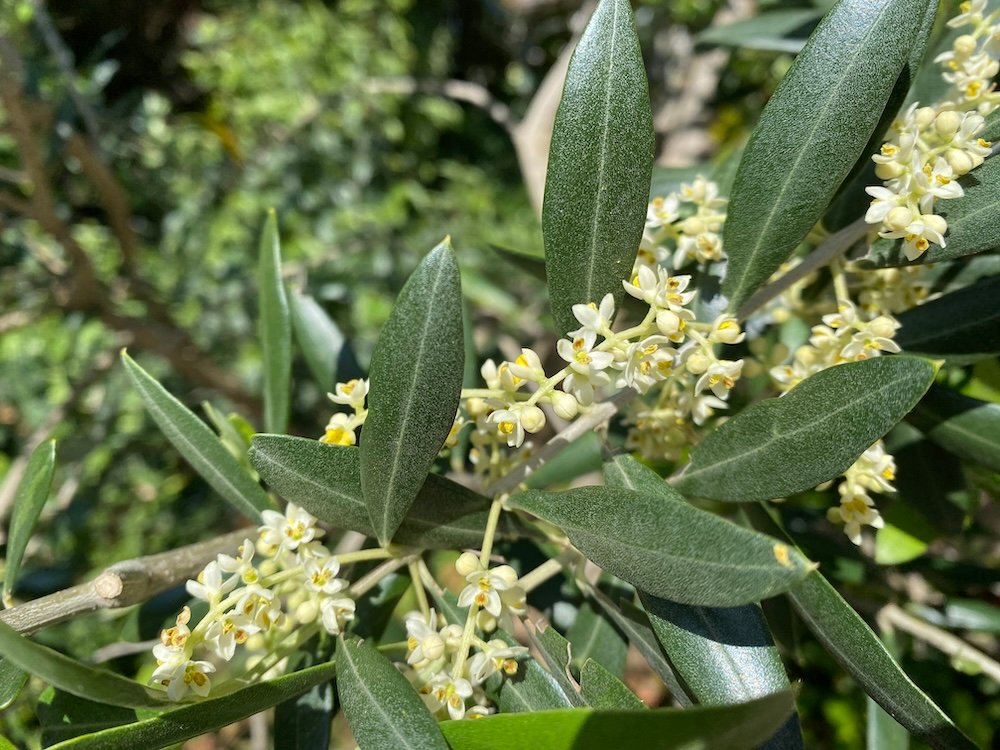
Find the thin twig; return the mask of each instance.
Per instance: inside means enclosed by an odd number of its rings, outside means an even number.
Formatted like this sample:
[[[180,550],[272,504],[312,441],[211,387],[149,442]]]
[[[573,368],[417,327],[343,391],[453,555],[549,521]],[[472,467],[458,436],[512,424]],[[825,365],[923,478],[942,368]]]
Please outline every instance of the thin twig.
[[[737,311],[737,316],[740,321],[744,321],[770,301],[784,292],[794,284],[833,260],[846,251],[867,233],[870,226],[861,218],[827,238],[795,267],[751,296]]]
[[[101,609],[115,609],[141,603],[153,596],[195,576],[219,553],[232,553],[248,535],[248,529],[241,529],[212,539],[161,553],[116,563],[107,568],[92,581],[42,597],[0,612],[0,620],[21,633],[29,635],[41,629],[70,619],[80,614]]]
[[[927,643],[953,658],[974,664],[986,675],[1000,685],[1000,663],[962,639],[926,621],[912,615],[894,604],[888,604],[877,613],[876,618],[880,626],[886,631],[895,627]]]

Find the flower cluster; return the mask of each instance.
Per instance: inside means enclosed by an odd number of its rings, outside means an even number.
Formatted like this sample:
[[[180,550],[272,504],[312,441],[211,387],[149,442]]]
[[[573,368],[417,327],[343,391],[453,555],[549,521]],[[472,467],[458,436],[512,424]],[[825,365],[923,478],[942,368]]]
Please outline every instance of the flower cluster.
[[[492,712],[482,686],[494,674],[515,675],[518,670],[518,660],[528,656],[528,648],[510,645],[500,637],[487,641],[477,636],[471,627],[442,623],[432,608],[428,613],[413,611],[405,616],[407,636],[407,663],[413,670],[414,680],[429,709],[442,718],[458,719],[485,715]],[[477,623],[482,631],[491,632],[499,623],[511,628],[511,616],[525,614],[525,591],[519,586],[516,573],[510,566],[504,565],[489,569],[482,565],[478,556],[467,551],[456,562],[456,568],[468,583],[457,600],[460,607],[470,607],[470,624]]]
[[[669,263],[674,268],[680,268],[692,260],[700,264],[723,260],[724,256],[720,234],[726,215],[722,210],[727,200],[718,196],[718,185],[698,175],[691,184],[682,184],[679,191],[663,197],[655,197],[648,207],[644,233],[638,254],[642,262],[653,267],[660,263]]]
[[[881,529],[884,522],[871,497],[868,492],[888,493],[896,491],[891,483],[895,476],[896,467],[893,457],[885,451],[884,445],[880,439],[861,455],[856,462],[845,471],[843,480],[838,487],[840,498],[839,506],[828,509],[827,517],[831,522],[844,524],[844,532],[854,544],[861,544],[861,527],[866,525]]]
[[[938,56],[935,61],[944,64],[946,71],[942,76],[952,85],[947,98],[936,105],[920,107],[916,102],[893,124],[892,136],[872,158],[876,163],[876,174],[885,184],[865,189],[873,199],[864,219],[869,223],[880,225],[879,237],[903,240],[902,249],[907,259],[912,261],[921,256],[932,243],[945,247],[946,220],[935,212],[935,201],[961,197],[964,193],[958,179],[980,165],[990,154],[991,144],[980,137],[987,116],[1000,105],[1000,96],[992,79],[998,74],[1000,49],[1000,10],[984,16],[985,0],[961,3],[960,14],[949,21],[951,27],[972,25],[972,32],[956,37],[952,50]]]
[[[355,379],[342,383],[336,384],[334,393],[329,393],[328,398],[334,403],[352,408],[353,414],[341,412],[334,413],[327,424],[324,435],[320,438],[321,442],[336,445],[351,446],[356,444],[356,429],[364,424],[367,413],[365,402],[369,388],[369,381],[365,379]]]
[[[314,517],[292,503],[282,512],[264,510],[257,543],[246,538],[235,556],[221,554],[185,586],[191,596],[208,604],[208,612],[192,630],[189,626],[192,611],[185,606],[172,627],[163,630],[153,653],[158,663],[149,684],[166,691],[171,700],[181,700],[189,690],[202,697],[208,694],[217,663],[232,661],[240,645],[261,653],[256,668],[265,670],[274,665],[265,658],[290,638],[298,645],[322,627],[328,634],[337,635],[354,616],[355,604],[348,591],[348,582],[338,577],[341,562],[318,540],[323,534]],[[207,659],[194,659],[196,650]]]

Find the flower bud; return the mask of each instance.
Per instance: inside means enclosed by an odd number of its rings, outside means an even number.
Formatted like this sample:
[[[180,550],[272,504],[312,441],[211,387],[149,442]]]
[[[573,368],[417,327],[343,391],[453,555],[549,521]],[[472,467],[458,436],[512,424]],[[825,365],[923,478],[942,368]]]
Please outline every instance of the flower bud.
[[[717,321],[708,339],[714,343],[734,344],[738,343],[745,338],[736,319],[731,316],[725,316]]]
[[[975,38],[972,35],[964,34],[955,39],[953,45],[953,49],[956,54],[961,57],[966,57],[970,55],[976,50],[977,46]]]
[[[920,218],[924,225],[934,231],[942,235],[946,233],[948,227],[947,222],[942,216],[934,214],[923,214]]]
[[[884,220],[885,226],[894,231],[904,231],[912,222],[914,217],[912,212],[909,208],[898,206],[889,211]]]
[[[568,393],[556,391],[551,394],[551,400],[554,412],[562,419],[571,420],[578,414],[579,405],[575,397]]]
[[[711,360],[700,350],[692,353],[687,359],[685,364],[688,371],[692,374],[698,375],[705,372],[711,364]]]
[[[949,149],[945,154],[945,158],[947,162],[956,176],[961,176],[971,171],[975,166],[973,158],[967,153],[959,149]]]
[[[892,161],[893,162],[878,163],[875,168],[875,172],[876,176],[883,180],[895,179],[901,175],[904,170],[904,166],[898,162]]]
[[[665,309],[658,312],[656,316],[656,325],[661,334],[668,337],[674,336],[680,331],[682,322],[679,316],[674,312],[668,309]]]
[[[525,431],[532,433],[536,433],[545,427],[546,420],[544,412],[538,406],[529,406],[519,410],[519,416],[520,422]]]
[[[939,136],[945,139],[950,139],[959,129],[962,123],[962,118],[956,111],[944,111],[937,115],[934,121],[934,127]]]
[[[914,121],[920,129],[925,129],[931,125],[937,114],[937,110],[932,106],[918,108],[914,114]]]
[[[421,643],[423,657],[429,660],[433,661],[444,655],[446,648],[445,640],[438,633],[433,633],[426,636]]]
[[[683,233],[693,236],[704,232],[706,228],[704,222],[699,218],[695,216],[691,216],[680,223],[679,227]]]
[[[478,555],[470,552],[463,552],[455,563],[456,570],[464,579],[471,573],[482,570]]]
[[[319,611],[318,606],[315,600],[309,599],[299,604],[295,611],[296,620],[303,625],[308,625],[315,621]]]
[[[898,326],[895,320],[888,316],[883,315],[876,318],[869,323],[868,329],[874,336],[884,338],[891,338],[894,334]]]

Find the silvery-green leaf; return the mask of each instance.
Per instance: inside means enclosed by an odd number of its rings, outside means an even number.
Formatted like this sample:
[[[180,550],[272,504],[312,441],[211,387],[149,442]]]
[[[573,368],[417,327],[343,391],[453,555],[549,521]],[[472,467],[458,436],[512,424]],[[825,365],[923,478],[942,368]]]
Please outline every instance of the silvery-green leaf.
[[[934,442],[960,457],[973,460],[995,471],[1000,471],[1000,404],[986,402],[967,397],[943,387],[933,386],[915,408],[909,420],[922,431]]]
[[[6,659],[0,657],[0,710],[6,709],[18,696],[26,683],[29,674]]]
[[[572,662],[575,669],[579,670],[588,659],[596,661],[615,675],[620,677],[624,673],[628,648],[626,640],[606,616],[587,601],[580,606],[573,624],[565,634],[572,645]]]
[[[280,435],[255,435],[251,443],[250,461],[270,487],[283,498],[300,506],[327,523],[374,536],[374,531],[362,493],[359,450],[353,447],[327,445],[316,440]],[[486,526],[491,500],[435,473],[426,477],[394,538],[397,543],[425,548],[458,548],[479,546]],[[510,514],[503,514],[498,527],[499,538],[516,536],[520,527]]]
[[[808,572],[809,562],[779,542],[736,525],[713,514],[697,509],[682,499],[663,496],[672,491],[664,485],[664,490],[656,494],[617,487],[582,487],[559,493],[530,490],[511,497],[510,503],[561,528],[580,551],[610,573],[650,593],[684,603],[711,606],[735,606],[779,594]]]
[[[804,8],[771,10],[748,19],[723,25],[714,25],[697,35],[696,39],[698,43],[730,47],[789,53],[797,53],[803,48],[806,34],[823,13],[817,9]]]
[[[536,629],[529,625],[527,632],[529,639],[542,658],[547,668],[573,706],[583,706],[584,702],[579,693],[579,687],[570,672],[571,648],[570,642],[550,626],[543,629]]]
[[[344,639],[342,635],[338,640],[337,653],[338,672],[337,681],[339,699],[355,740],[361,748],[397,748],[401,750],[447,750],[448,746],[435,720],[414,687],[388,659],[367,643]]]
[[[462,384],[464,357],[460,270],[448,238],[426,256],[404,286],[379,337],[372,356],[367,416],[360,441],[361,485],[375,535],[384,546],[392,539],[424,481],[455,420]]]
[[[291,289],[288,293],[289,310],[295,339],[318,386],[325,391],[332,391],[336,383],[339,359],[346,343],[342,332],[313,297],[297,290]]]
[[[654,147],[654,137],[645,68],[628,0],[601,0],[581,37],[569,65],[562,96],[555,118],[549,155],[542,218],[545,248],[546,272],[553,317],[560,335],[580,327],[571,312],[572,304],[598,302],[610,291],[619,303],[624,295],[622,283],[630,274],[644,226]]]
[[[536,712],[550,709],[567,708],[579,705],[579,701],[570,697],[553,674],[532,657],[518,659],[518,672],[511,677],[500,672],[494,673],[483,685],[487,695],[502,713]],[[521,646],[519,642],[503,630],[498,630],[490,636],[503,640],[512,646]]]
[[[897,316],[901,326],[894,339],[905,351],[946,359],[953,364],[964,364],[1000,353],[1000,305],[996,304],[1000,296],[1000,276],[993,276],[908,310]]]
[[[122,360],[131,381],[138,391],[147,409],[161,430],[178,451],[218,494],[251,519],[259,520],[261,511],[274,508],[273,504],[261,487],[239,464],[210,428],[165,389],[123,351]]]
[[[588,658],[583,663],[580,670],[581,694],[588,705],[598,710],[641,710],[647,707],[621,680],[592,658]]]
[[[886,356],[834,366],[811,376],[781,397],[755,403],[727,421],[692,450],[690,463],[674,485],[686,494],[733,502],[773,499],[811,488],[839,475],[909,412],[929,387],[936,369],[928,360],[904,356]]]
[[[901,70],[907,63],[930,0],[841,0],[822,20],[769,101],[745,149],[730,198],[723,240],[730,261],[722,290],[735,310],[786,260],[818,220],[865,149],[882,116]]]

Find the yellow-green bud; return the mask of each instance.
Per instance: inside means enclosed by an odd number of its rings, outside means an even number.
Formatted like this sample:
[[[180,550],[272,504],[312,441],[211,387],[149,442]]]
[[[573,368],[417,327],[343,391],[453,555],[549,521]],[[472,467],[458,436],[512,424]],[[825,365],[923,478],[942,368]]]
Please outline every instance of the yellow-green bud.
[[[959,149],[949,149],[945,154],[945,159],[957,177],[961,176],[971,171],[975,166],[973,158],[967,153]]]
[[[471,573],[482,570],[482,566],[480,565],[479,556],[470,552],[463,552],[455,563],[456,570],[464,579]]]
[[[579,405],[575,397],[568,393],[558,391],[551,393],[551,400],[554,412],[562,419],[571,420],[578,414]]]
[[[686,367],[689,372],[696,375],[704,373],[711,364],[711,360],[701,351],[695,351],[686,359]]]
[[[875,168],[875,173],[878,178],[884,180],[893,179],[900,176],[904,170],[904,166],[898,162],[878,163]]]
[[[962,118],[956,111],[944,111],[937,115],[934,121],[934,126],[936,131],[942,138],[949,139],[959,130],[962,122]]]
[[[966,57],[975,52],[977,45],[975,38],[972,35],[964,34],[955,39],[953,45],[953,49],[956,54],[961,57]]]
[[[519,416],[521,424],[525,431],[532,433],[536,433],[545,427],[546,420],[544,412],[538,406],[529,406],[520,410]]]
[[[914,114],[915,121],[919,128],[924,129],[930,126],[937,114],[937,110],[933,107],[920,107]]]
[[[913,222],[913,215],[910,209],[902,206],[897,206],[889,211],[884,220],[885,226],[894,231],[903,231]]]

